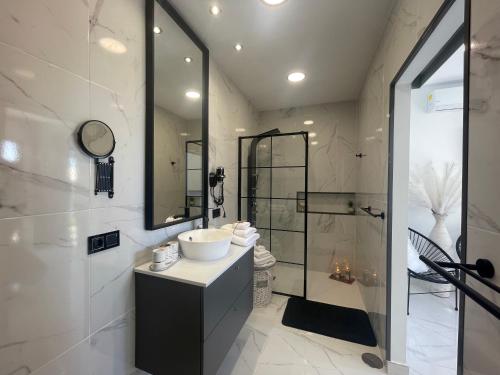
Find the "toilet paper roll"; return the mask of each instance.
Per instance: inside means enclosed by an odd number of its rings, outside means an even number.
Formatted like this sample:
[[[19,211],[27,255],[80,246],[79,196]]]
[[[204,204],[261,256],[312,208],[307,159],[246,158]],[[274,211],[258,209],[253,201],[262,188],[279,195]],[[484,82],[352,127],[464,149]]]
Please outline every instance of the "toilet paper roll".
[[[179,244],[178,241],[170,241],[166,244],[169,245],[171,253],[178,253],[179,248]]]
[[[153,250],[153,262],[156,263],[160,263],[166,261],[168,253],[167,254],[167,249],[163,247],[161,247]]]

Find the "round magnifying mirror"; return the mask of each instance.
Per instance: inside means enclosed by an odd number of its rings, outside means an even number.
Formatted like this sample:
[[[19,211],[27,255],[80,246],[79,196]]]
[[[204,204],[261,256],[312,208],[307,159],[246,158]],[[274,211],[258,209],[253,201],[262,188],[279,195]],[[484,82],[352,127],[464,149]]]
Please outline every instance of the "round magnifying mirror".
[[[101,121],[95,120],[91,120],[82,124],[78,132],[78,141],[84,152],[90,156],[96,158],[105,158],[111,155],[115,147],[115,140],[114,135],[110,127]]]

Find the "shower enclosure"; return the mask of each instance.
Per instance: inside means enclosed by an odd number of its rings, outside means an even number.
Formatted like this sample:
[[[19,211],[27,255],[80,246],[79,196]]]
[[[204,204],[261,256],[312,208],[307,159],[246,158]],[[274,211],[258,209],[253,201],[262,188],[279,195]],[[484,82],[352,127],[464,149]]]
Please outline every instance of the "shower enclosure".
[[[308,132],[281,133],[277,128],[268,132],[255,136],[239,137],[238,180],[238,219],[248,221],[257,228],[261,236],[259,243],[265,246],[278,259],[274,269],[275,279],[273,288],[275,293],[306,298],[307,242],[307,226],[308,136]]]

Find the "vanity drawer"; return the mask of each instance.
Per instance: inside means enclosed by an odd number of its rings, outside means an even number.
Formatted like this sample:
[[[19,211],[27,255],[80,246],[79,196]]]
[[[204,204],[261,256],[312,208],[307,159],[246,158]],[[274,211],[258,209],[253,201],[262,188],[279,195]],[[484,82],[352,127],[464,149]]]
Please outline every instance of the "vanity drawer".
[[[212,284],[204,290],[204,297],[203,301],[204,307],[204,340],[208,337],[241,293],[246,286],[253,278],[253,252],[251,249]]]
[[[234,304],[229,310],[205,342],[203,346],[203,375],[215,375],[229,350],[251,312],[253,307],[253,281],[247,284],[247,285]]]

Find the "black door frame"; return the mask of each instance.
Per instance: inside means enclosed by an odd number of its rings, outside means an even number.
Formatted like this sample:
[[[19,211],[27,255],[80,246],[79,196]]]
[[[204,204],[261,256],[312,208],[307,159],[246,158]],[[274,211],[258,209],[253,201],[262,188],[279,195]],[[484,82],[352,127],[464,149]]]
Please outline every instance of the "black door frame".
[[[393,168],[394,146],[394,121],[395,105],[396,85],[447,13],[457,0],[445,0],[442,4],[416,44],[390,83],[389,117],[388,168],[387,237],[387,262],[386,317],[386,360],[390,362],[391,356],[391,299],[392,269],[392,228],[393,206]],[[468,151],[468,130],[469,110],[468,106],[469,98],[470,23],[470,0],[465,0],[465,5],[463,33],[465,45],[464,60],[464,92],[463,125],[463,150],[462,173],[463,184],[462,193],[462,221],[461,225],[462,239],[462,260],[465,259],[467,238],[466,239],[467,227],[467,203]],[[464,295],[460,292],[459,325],[459,329],[457,374],[461,375],[463,371],[463,318]],[[436,67],[430,64],[426,67],[430,71]],[[439,59],[433,59],[434,65],[438,63]],[[420,82],[413,81],[416,85]]]

